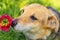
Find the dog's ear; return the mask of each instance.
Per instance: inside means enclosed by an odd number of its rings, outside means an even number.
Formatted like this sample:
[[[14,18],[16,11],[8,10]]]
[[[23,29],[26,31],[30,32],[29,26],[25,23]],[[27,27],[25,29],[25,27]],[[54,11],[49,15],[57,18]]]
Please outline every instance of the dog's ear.
[[[48,17],[48,26],[50,26],[51,28],[54,28],[55,32],[58,32],[58,29],[59,29],[59,20],[60,20],[60,15],[59,12],[54,9],[52,7],[47,7],[50,12],[53,13],[54,15],[52,15]],[[55,16],[54,16],[55,15]]]
[[[58,11],[53,8],[49,6],[47,8],[53,12],[56,16],[59,20],[60,18],[60,13]]]

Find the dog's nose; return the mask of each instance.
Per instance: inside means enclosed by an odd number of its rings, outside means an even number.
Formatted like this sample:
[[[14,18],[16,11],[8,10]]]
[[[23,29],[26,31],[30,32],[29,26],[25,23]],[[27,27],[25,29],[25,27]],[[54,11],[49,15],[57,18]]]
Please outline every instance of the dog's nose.
[[[12,23],[11,27],[12,26],[13,27],[17,25],[17,21],[15,20],[13,20]]]

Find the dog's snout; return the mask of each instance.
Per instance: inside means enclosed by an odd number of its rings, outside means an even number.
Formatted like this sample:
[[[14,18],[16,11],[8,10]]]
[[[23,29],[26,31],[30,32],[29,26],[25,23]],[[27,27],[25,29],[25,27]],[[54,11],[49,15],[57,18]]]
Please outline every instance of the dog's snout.
[[[15,20],[13,20],[12,24],[12,28],[13,27],[17,25],[17,21]]]

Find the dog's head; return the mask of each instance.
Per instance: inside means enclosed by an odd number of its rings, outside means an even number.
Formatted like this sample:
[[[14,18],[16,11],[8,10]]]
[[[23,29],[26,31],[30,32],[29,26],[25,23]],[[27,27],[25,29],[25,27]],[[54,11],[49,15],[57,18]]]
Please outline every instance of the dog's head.
[[[59,28],[59,21],[56,15],[54,14],[55,12],[53,12],[52,10],[49,9],[49,8],[47,8],[39,4],[31,4],[31,5],[29,5],[23,8],[23,10],[22,10],[22,15],[15,19],[12,24],[12,25],[14,27],[15,30],[22,31],[23,32],[24,31],[32,30],[34,32],[34,31],[42,30],[42,29],[45,30],[45,33],[48,29],[50,32],[51,30],[55,30],[56,33],[58,31],[58,28]],[[42,35],[44,32],[42,32]],[[32,29],[33,29],[33,30]]]

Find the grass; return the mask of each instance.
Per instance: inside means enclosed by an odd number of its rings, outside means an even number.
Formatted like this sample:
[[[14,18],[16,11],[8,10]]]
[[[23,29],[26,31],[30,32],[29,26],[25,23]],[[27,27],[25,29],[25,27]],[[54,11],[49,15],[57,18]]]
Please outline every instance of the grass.
[[[12,18],[16,18],[21,15],[21,9],[26,5],[34,3],[38,3],[45,6],[52,6],[53,7],[60,12],[60,8],[57,4],[57,6],[53,6],[55,5],[53,4],[57,2],[53,2],[49,0],[0,0],[0,16],[3,14],[7,14],[11,16]],[[14,28],[9,28],[11,29],[7,32],[4,32],[0,31],[0,40],[25,40],[25,35],[24,37],[23,33],[15,31],[15,30],[12,29]]]
[[[25,40],[25,35],[24,37],[23,33],[14,31],[11,27],[9,31],[10,32],[4,32],[0,31],[0,40]]]

